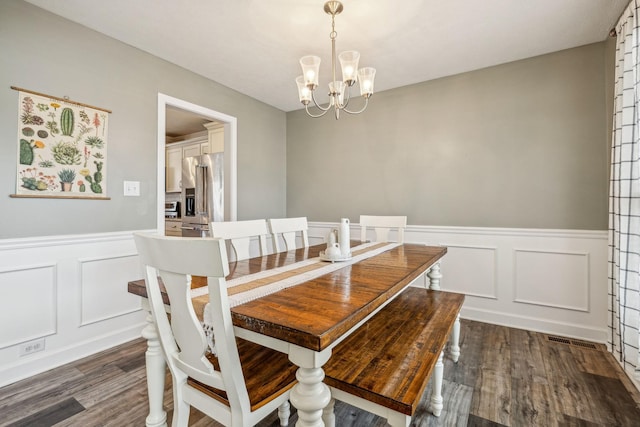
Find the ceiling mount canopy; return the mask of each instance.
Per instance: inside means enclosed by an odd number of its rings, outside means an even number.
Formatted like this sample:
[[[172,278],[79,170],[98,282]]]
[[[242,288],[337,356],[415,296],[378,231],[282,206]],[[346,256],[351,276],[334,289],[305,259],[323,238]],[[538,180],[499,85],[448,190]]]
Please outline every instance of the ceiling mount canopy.
[[[359,114],[367,108],[369,98],[373,94],[376,69],[370,67],[358,68],[360,54],[356,51],[345,51],[338,55],[342,72],[342,80],[336,80],[336,53],[335,42],[337,35],[335,28],[335,17],[343,11],[343,4],[338,1],[327,1],[324,5],[324,11],[331,16],[332,29],[330,36],[332,48],[331,61],[332,79],[329,85],[329,104],[325,107],[318,104],[314,95],[315,91],[318,86],[319,68],[321,60],[318,56],[305,56],[300,59],[303,75],[296,78],[296,83],[298,87],[299,100],[303,104],[308,115],[315,118],[324,116],[328,111],[333,110],[336,119],[339,119],[340,110],[350,114]],[[365,102],[363,107],[359,110],[355,111],[347,109],[350,98],[350,88],[359,81],[360,92]],[[311,101],[320,112],[314,115],[309,109]]]

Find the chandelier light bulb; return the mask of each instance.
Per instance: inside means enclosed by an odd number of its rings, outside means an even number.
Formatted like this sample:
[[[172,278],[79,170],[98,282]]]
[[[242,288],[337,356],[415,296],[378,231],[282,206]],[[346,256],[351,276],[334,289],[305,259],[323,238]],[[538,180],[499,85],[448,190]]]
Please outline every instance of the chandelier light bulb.
[[[311,100],[311,90],[307,87],[304,76],[300,76],[296,78],[296,82],[298,89],[300,102],[304,105],[307,105]]]

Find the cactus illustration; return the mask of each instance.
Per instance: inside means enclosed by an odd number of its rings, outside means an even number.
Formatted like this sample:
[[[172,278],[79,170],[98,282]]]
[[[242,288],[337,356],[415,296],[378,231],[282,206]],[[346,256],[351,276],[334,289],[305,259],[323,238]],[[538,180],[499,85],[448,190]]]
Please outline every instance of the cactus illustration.
[[[76,175],[75,171],[74,171],[70,169],[63,169],[57,173],[60,180],[60,182],[67,183],[72,183],[74,180]]]
[[[30,142],[24,139],[20,139],[20,164],[27,165],[32,165],[34,158],[34,154],[33,147]]]
[[[84,178],[89,182],[91,190],[95,193],[102,193],[102,188],[100,184],[103,178],[102,172],[103,162],[93,161],[96,166],[97,170],[94,174],[92,178],[89,174]]]
[[[20,164],[27,165],[32,165],[34,158],[34,148],[42,148],[46,145],[41,141],[36,141],[32,140],[28,141],[24,139],[20,139],[20,148],[19,150]]]
[[[80,151],[73,143],[61,141],[51,147],[51,151],[56,162],[63,165],[77,165],[81,164],[82,155]]]
[[[74,125],[74,117],[73,110],[67,107],[63,109],[60,118],[60,127],[63,135],[68,136],[72,136]]]

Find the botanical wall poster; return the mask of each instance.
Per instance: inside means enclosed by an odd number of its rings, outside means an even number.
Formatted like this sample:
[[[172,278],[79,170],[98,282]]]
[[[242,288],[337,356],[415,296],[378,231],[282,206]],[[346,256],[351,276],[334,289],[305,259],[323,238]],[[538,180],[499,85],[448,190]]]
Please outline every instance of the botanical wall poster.
[[[37,197],[106,198],[106,177],[108,126],[108,110],[103,110],[57,98],[50,98],[37,93],[19,91],[18,138],[17,196],[22,195]]]

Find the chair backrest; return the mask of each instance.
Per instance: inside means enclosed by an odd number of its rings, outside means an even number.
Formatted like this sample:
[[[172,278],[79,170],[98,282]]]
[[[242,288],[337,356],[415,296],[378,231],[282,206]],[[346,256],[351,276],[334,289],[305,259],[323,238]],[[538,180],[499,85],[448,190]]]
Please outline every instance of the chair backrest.
[[[234,221],[218,222],[212,222],[210,225],[210,232],[212,237],[225,239],[230,241],[232,247],[235,252],[236,260],[243,260],[251,257],[250,251],[251,237],[258,237],[259,243],[260,256],[267,255],[266,238],[269,233],[266,219],[259,220]]]
[[[138,252],[145,269],[145,279],[150,306],[166,361],[174,377],[191,377],[200,382],[226,392],[231,410],[235,408],[250,413],[250,405],[236,344],[228,299],[225,277],[229,270],[224,240],[215,238],[184,238],[135,233],[134,238]],[[219,371],[207,360],[208,343],[201,324],[195,313],[191,300],[190,287],[191,275],[208,277],[210,311],[219,366]],[[168,318],[162,298],[158,276],[162,279],[171,304],[171,322]]]
[[[296,218],[289,218],[269,219],[269,226],[271,231],[274,249],[275,252],[281,252],[284,250],[288,251],[293,250],[299,247],[309,247],[308,236],[308,225],[306,217],[298,217]],[[297,234],[300,233],[301,246],[297,246]],[[279,235],[282,235],[284,242],[284,249],[280,242]]]
[[[407,216],[384,216],[360,215],[361,239],[362,242],[367,241],[367,227],[374,229],[375,235],[375,242],[389,242],[389,233],[391,229],[397,229],[397,243],[404,243],[404,229],[406,228],[407,220]]]

